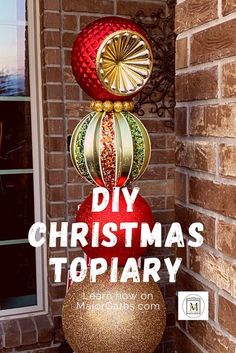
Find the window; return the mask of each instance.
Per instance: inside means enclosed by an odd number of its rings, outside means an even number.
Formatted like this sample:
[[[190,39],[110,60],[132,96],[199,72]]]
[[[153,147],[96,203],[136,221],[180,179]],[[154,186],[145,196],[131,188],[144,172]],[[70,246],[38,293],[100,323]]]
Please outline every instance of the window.
[[[35,249],[29,245],[27,238],[30,226],[36,221],[44,221],[43,212],[44,208],[42,195],[44,191],[43,178],[43,149],[39,147],[42,140],[42,122],[40,85],[39,44],[37,40],[39,26],[38,21],[39,13],[37,1],[15,0],[0,0],[0,149],[0,277],[1,281],[0,302],[0,316],[25,313],[26,312],[43,311],[45,307],[43,274],[45,255],[42,249]]]

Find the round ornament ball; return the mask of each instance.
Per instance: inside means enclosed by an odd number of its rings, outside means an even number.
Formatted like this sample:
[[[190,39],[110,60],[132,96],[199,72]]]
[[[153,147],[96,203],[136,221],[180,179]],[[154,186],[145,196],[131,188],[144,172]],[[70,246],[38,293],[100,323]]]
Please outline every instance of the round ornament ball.
[[[130,112],[104,112],[96,111],[87,115],[75,128],[72,135],[70,147],[70,153],[73,165],[81,177],[87,181],[97,186],[102,186],[111,189],[116,186],[121,187],[133,182],[141,176],[145,171],[148,165],[151,154],[151,145],[149,136],[147,130],[138,118]]]
[[[153,228],[155,221],[151,209],[146,201],[138,194],[133,206],[133,212],[127,212],[127,205],[123,193],[120,193],[119,198],[119,212],[112,211],[113,197],[111,190],[109,193],[109,202],[107,206],[103,211],[97,212],[92,212],[92,195],[89,196],[82,204],[77,212],[76,218],[76,222],[85,222],[88,226],[88,232],[86,239],[89,244],[82,248],[88,257],[92,259],[101,257],[106,259],[109,265],[113,257],[118,257],[118,266],[124,266],[128,258],[132,257],[137,259],[146,254],[147,248],[140,246],[141,232],[141,222],[148,223],[151,229]],[[115,246],[111,247],[105,247],[101,245],[103,240],[108,240],[106,236],[103,235],[103,228],[105,224],[110,222],[115,223],[117,227],[117,231],[111,231],[117,236],[117,242]],[[120,229],[123,222],[137,222],[139,227],[132,229],[132,247],[126,247],[126,233],[125,229]],[[99,247],[91,247],[92,241],[93,223],[98,221],[99,225]],[[100,198],[99,203],[102,201]]]
[[[111,16],[99,19],[86,26],[78,35],[73,46],[71,60],[72,69],[77,82],[88,95],[97,100],[127,100],[127,97],[132,98],[142,89],[148,80],[151,74],[153,63],[152,51],[145,31],[138,25],[130,20],[118,17]]]
[[[102,353],[153,353],[160,342],[166,325],[166,312],[164,300],[160,290],[154,280],[147,283],[141,282],[137,283],[131,282],[124,283],[120,282],[115,283],[111,283],[109,273],[99,276],[96,283],[91,283],[88,278],[82,282],[73,284],[66,295],[62,312],[62,323],[65,336],[75,353],[89,353],[93,352]]]

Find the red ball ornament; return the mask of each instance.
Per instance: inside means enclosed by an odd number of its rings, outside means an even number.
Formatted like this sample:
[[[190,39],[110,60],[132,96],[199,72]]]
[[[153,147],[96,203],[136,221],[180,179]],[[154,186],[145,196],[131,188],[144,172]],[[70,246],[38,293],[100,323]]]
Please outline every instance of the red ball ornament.
[[[106,259],[109,265],[111,262],[111,258],[118,257],[118,266],[124,266],[129,257],[133,257],[137,259],[145,254],[148,248],[140,247],[141,231],[141,223],[148,223],[151,230],[153,228],[155,221],[151,209],[146,201],[138,194],[133,206],[133,212],[127,212],[127,205],[123,193],[120,193],[119,200],[119,212],[112,211],[112,201],[113,203],[112,190],[109,193],[110,196],[108,206],[103,211],[97,212],[92,212],[92,195],[89,196],[82,204],[77,212],[76,218],[76,222],[83,222],[87,223],[89,230],[86,239],[88,241],[88,245],[82,248],[83,250],[89,258],[97,258],[101,257]],[[117,242],[115,246],[111,247],[105,247],[100,243],[104,240],[108,242],[108,238],[103,235],[103,226],[111,222],[115,223],[117,227],[117,231],[112,231],[117,237]],[[137,222],[139,227],[132,229],[132,247],[125,247],[126,232],[125,229],[120,229],[120,224],[126,222]],[[97,222],[99,223],[99,247],[91,247],[92,239],[92,235],[93,223]],[[100,203],[102,200],[98,199]]]
[[[130,20],[118,17],[104,17],[93,22],[84,28],[78,35],[73,45],[71,61],[73,73],[78,83],[86,93],[94,99],[99,100],[117,100],[122,101],[133,98],[145,84],[149,78],[151,73],[153,60],[150,45],[145,32],[139,25]]]

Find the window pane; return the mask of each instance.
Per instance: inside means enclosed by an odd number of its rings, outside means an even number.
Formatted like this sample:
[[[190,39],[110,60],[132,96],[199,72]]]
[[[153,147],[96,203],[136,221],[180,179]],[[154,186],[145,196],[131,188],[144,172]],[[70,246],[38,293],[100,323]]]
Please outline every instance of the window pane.
[[[31,124],[30,109],[30,104],[27,102],[14,102],[0,101],[0,112],[1,110],[0,119],[0,169],[21,169],[25,168],[28,169],[32,168]]]
[[[29,229],[34,222],[34,210],[33,187],[33,175],[29,174],[24,174],[22,175],[5,175],[0,176],[0,199],[1,221],[1,229],[0,242],[3,240],[18,239],[22,239],[27,238]]]
[[[28,59],[27,30],[25,26],[4,25],[0,23],[0,91],[0,96],[28,96],[29,94]]]
[[[0,246],[0,275],[2,286],[1,284],[0,299],[0,310],[25,306],[35,305],[37,304],[36,297],[36,285],[35,280],[36,276],[35,255],[35,249],[28,244],[18,245]],[[10,259],[14,259],[14,261],[10,261]]]
[[[0,0],[1,11],[0,14],[0,22],[4,21],[4,22],[8,21],[9,22],[21,21],[25,21],[26,17],[26,0]]]

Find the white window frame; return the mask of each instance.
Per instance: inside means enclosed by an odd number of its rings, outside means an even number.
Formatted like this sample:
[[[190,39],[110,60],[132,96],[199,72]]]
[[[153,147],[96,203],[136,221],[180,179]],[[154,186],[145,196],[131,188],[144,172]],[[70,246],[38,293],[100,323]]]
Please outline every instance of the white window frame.
[[[39,1],[27,0],[28,22],[28,37],[29,59],[30,98],[31,114],[32,143],[33,165],[34,191],[34,200],[35,222],[46,222],[45,188],[45,181],[44,150],[43,143],[44,139],[43,126],[42,95],[41,58],[40,54],[41,50],[40,45],[40,18]],[[37,305],[17,308],[13,309],[0,310],[0,321],[4,320],[31,316],[35,316],[48,313],[48,297],[47,274],[47,252],[46,241],[45,245],[39,248],[35,248],[36,264],[36,273]],[[14,100],[14,96],[9,99],[7,100]],[[15,100],[28,100],[19,98]]]

